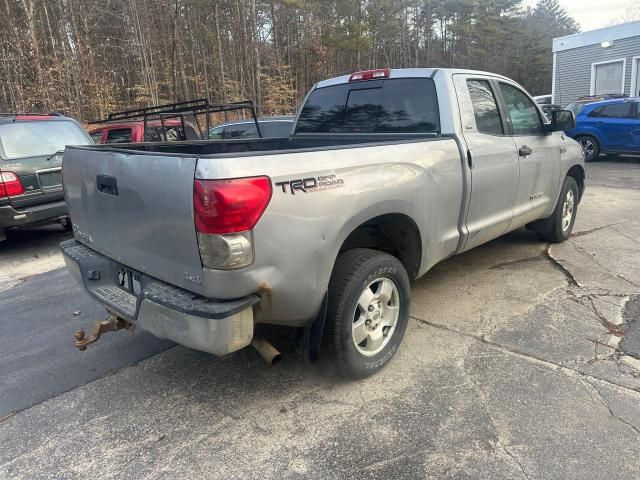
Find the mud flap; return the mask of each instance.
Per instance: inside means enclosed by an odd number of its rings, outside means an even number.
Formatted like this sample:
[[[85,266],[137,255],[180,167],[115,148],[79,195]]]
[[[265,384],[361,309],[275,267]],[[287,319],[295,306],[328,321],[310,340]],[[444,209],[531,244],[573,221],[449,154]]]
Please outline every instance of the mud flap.
[[[321,306],[317,316],[307,327],[300,329],[296,339],[296,349],[309,363],[315,363],[318,359],[322,341],[324,327],[326,318],[328,299],[328,292],[325,292]]]

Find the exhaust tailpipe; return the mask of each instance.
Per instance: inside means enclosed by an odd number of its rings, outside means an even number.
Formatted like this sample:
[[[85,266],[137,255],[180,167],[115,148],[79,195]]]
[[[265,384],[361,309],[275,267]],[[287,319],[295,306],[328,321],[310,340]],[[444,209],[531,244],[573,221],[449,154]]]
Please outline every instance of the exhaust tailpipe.
[[[254,336],[251,342],[251,344],[264,359],[268,364],[272,366],[276,364],[280,361],[282,356],[281,353],[266,340],[260,337]]]

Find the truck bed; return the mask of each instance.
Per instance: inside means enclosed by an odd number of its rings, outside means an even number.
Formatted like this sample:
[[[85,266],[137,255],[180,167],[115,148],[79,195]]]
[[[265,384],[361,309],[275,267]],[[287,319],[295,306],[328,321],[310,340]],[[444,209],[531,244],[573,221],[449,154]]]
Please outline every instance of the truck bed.
[[[173,142],[157,142],[121,144],[92,145],[84,148],[95,150],[128,150],[181,155],[234,155],[246,153],[253,155],[257,153],[271,154],[275,152],[287,153],[291,151],[300,151],[322,149],[334,149],[348,146],[353,147],[358,145],[367,146],[420,141],[441,138],[436,134],[429,133],[413,134],[377,134],[367,135],[360,134],[304,135],[299,135],[291,137],[260,139],[226,140],[212,140]]]

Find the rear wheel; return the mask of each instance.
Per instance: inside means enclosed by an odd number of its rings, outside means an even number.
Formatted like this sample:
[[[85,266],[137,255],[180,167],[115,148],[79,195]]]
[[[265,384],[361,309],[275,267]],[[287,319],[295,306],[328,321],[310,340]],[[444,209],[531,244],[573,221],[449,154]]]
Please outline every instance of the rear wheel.
[[[353,249],[342,253],[337,259],[329,286],[329,298],[324,341],[332,362],[343,376],[353,378],[363,378],[373,374],[385,366],[397,350],[406,330],[409,314],[410,284],[407,272],[399,260],[391,255],[376,250],[364,249]]]
[[[589,162],[597,159],[599,155],[600,151],[600,147],[598,141],[592,136],[585,135],[576,137],[576,141],[581,145],[585,160],[585,161]]]

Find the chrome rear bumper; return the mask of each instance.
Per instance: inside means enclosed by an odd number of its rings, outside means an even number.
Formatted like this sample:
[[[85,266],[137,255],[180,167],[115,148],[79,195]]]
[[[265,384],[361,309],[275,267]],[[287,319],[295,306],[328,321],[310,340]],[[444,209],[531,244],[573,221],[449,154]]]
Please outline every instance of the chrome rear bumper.
[[[132,270],[73,239],[62,243],[60,247],[68,269],[80,284],[112,313],[161,338],[169,339],[187,347],[219,355],[223,355],[248,346],[253,336],[253,306],[259,302],[259,297],[252,295],[237,300],[221,301],[206,298],[135,271],[138,292],[123,287],[121,273]]]

